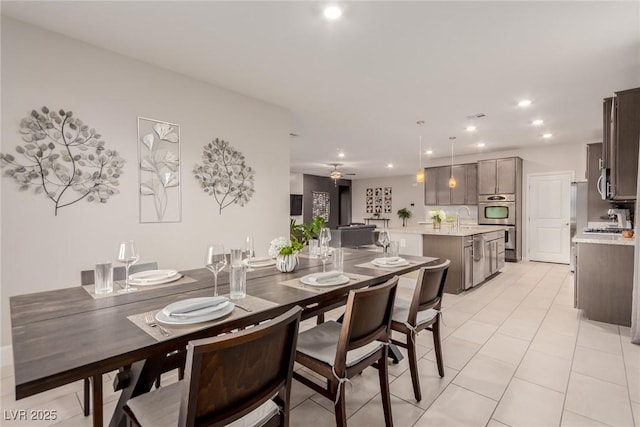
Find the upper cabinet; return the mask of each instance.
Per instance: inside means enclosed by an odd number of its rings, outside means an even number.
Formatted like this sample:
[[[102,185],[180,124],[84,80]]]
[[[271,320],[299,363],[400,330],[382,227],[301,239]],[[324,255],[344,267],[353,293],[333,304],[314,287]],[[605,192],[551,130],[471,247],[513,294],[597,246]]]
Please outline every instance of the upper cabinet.
[[[425,181],[424,185],[425,197],[425,205],[454,205],[477,204],[477,164],[462,164],[464,165],[445,166],[429,168],[425,168]],[[456,187],[452,188],[448,186],[452,171],[456,181]]]
[[[516,194],[516,187],[517,163],[520,158],[510,158],[478,161],[478,194],[483,195],[508,194]]]
[[[638,163],[638,157],[640,141],[640,87],[615,93],[615,97],[604,99],[603,165],[605,172],[603,176],[606,182],[603,188],[606,198],[614,200],[631,200],[636,199],[636,194]]]

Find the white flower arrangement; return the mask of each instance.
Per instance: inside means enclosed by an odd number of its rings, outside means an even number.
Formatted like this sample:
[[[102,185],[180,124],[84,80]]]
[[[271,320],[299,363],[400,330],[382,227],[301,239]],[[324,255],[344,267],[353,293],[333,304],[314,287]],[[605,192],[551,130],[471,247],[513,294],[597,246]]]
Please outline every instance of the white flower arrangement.
[[[440,209],[441,210],[434,209],[429,212],[429,215],[433,222],[441,223],[442,221],[446,220],[446,216],[447,216],[445,211]]]
[[[270,247],[268,253],[270,257],[275,258],[279,255],[285,255],[294,254],[298,252],[302,249],[302,245],[298,242],[293,242],[289,239],[281,236],[274,239],[270,242]]]

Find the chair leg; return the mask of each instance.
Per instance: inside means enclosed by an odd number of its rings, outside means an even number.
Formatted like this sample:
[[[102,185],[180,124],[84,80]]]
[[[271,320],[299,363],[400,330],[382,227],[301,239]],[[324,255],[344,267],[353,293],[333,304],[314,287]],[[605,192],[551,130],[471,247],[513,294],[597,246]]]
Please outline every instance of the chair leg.
[[[378,362],[378,368],[382,401],[386,427],[393,427],[390,393],[388,374],[387,355],[387,349],[386,347],[381,358]]]
[[[334,403],[334,407],[336,422],[336,427],[346,427],[347,425],[346,409],[345,398],[345,383],[341,383],[343,384],[338,384],[338,388],[337,392],[339,393],[339,397],[338,401]]]
[[[434,342],[434,347],[438,369],[440,377],[444,377],[444,371],[443,362],[441,340],[440,336],[439,323],[440,325],[439,319],[432,325],[432,331]]]
[[[161,385],[161,374],[158,374],[158,375],[155,380],[155,388],[158,389]]]
[[[325,322],[325,318],[324,313],[317,315],[317,325],[319,325]]]
[[[90,389],[91,387],[89,378],[85,378],[83,382],[84,406],[83,404],[84,415],[85,417],[90,415]]]
[[[409,361],[409,365],[415,397],[416,401],[421,401],[421,393],[417,363],[416,347],[413,339],[408,335],[407,338],[407,349]]]

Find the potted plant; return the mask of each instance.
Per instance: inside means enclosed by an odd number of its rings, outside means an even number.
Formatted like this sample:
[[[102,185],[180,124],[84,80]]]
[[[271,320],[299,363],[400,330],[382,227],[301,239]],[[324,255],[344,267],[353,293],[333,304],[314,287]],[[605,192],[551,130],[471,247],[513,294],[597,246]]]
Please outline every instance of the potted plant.
[[[290,237],[291,241],[299,242],[303,246],[310,240],[319,234],[320,230],[324,227],[325,221],[321,216],[317,216],[308,224],[297,224],[294,219],[291,219],[290,224]]]
[[[398,218],[402,219],[402,226],[404,227],[406,224],[406,220],[412,217],[412,212],[405,208],[402,208],[397,211]]]
[[[429,212],[429,215],[432,220],[433,228],[434,229],[440,229],[442,221],[446,219],[446,212],[443,210],[439,209],[434,209]]]
[[[301,243],[295,240],[293,241],[284,237],[278,237],[271,241],[268,253],[272,258],[276,258],[276,268],[282,272],[289,272],[294,271],[298,263],[298,252],[304,247]]]

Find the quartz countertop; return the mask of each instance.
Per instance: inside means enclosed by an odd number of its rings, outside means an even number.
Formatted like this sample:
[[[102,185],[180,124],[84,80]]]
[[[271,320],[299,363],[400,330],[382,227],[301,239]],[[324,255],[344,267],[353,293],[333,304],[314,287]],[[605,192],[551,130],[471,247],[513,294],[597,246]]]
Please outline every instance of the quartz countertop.
[[[456,237],[461,237],[497,231],[503,231],[508,228],[505,226],[477,225],[470,225],[462,224],[459,230],[453,230],[443,223],[442,228],[438,230],[434,230],[432,224],[426,225],[412,226],[397,228],[392,228],[388,229],[389,232],[394,233],[418,234],[427,235],[442,235]]]
[[[635,246],[635,235],[631,238],[625,238],[621,236],[615,235],[586,234],[585,234],[579,233],[574,236],[572,240],[575,243],[586,243],[599,244],[620,245],[624,245]]]

